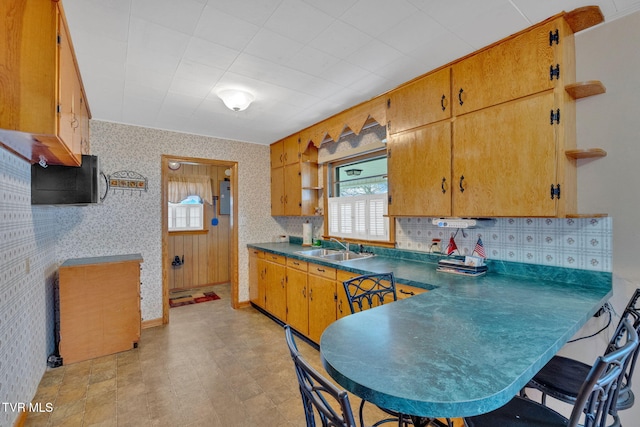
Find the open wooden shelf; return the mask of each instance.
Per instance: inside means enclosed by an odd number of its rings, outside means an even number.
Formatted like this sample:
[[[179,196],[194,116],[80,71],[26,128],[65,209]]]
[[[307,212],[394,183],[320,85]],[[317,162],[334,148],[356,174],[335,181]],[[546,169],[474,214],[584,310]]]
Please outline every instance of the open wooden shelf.
[[[604,213],[597,213],[595,214],[568,214],[567,213],[566,218],[599,218],[608,217],[608,214]]]
[[[574,33],[578,32],[604,22],[604,17],[599,7],[597,6],[586,6],[571,11],[564,14],[564,18],[567,22]]]
[[[604,93],[606,92],[606,88],[604,86],[600,81],[596,80],[590,80],[592,81],[579,82],[565,86],[565,91],[576,100],[579,99]]]
[[[597,158],[604,157],[608,154],[605,150],[598,148],[592,148],[590,149],[585,149],[567,150],[565,153],[566,156],[572,158],[578,159],[593,158]]]

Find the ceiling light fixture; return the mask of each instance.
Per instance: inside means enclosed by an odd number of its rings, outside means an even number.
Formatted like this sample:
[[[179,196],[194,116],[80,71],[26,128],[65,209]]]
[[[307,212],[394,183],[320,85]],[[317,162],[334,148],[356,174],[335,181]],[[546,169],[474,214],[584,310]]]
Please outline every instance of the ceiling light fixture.
[[[168,164],[168,168],[172,170],[177,170],[181,167],[181,163],[176,161],[169,161]]]
[[[347,175],[352,176],[359,176],[362,172],[362,170],[360,169],[348,169],[345,171]]]
[[[234,111],[242,111],[249,107],[249,106],[255,99],[254,95],[248,92],[242,90],[232,89],[226,89],[228,90],[223,90],[217,93],[218,96],[224,103],[228,108]]]

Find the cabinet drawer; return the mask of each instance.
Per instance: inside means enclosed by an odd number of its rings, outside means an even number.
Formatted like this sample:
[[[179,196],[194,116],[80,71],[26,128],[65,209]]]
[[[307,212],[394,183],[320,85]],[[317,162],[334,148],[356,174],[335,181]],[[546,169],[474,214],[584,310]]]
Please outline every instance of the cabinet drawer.
[[[397,300],[408,298],[428,291],[425,289],[398,283],[397,282],[396,287]]]
[[[337,283],[338,281],[341,286],[342,282],[343,282],[359,276],[361,275],[357,273],[354,273],[342,270],[337,270],[336,277]]]
[[[250,249],[249,252],[250,256],[255,256],[259,258],[263,259],[265,258],[265,254],[264,252],[257,249]]]
[[[271,253],[267,253],[266,255],[265,253],[265,259],[271,262],[284,265],[286,264],[286,257],[284,256]]]
[[[309,263],[308,270],[309,274],[311,274],[322,277],[335,280],[336,276],[336,269],[331,267],[327,267],[320,265]]]
[[[296,269],[302,271],[308,271],[308,263],[307,261],[303,261],[296,259],[291,258],[287,258],[287,267],[290,268]]]

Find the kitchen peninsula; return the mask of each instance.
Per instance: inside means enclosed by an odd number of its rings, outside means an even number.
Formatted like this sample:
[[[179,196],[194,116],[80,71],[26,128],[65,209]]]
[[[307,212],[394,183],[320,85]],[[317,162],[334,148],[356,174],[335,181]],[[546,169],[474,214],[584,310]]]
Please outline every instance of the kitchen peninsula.
[[[489,262],[489,273],[482,277],[465,277],[436,272],[437,256],[390,249],[376,249],[376,257],[336,263],[313,259],[314,263],[354,274],[393,271],[398,282],[429,290],[422,294],[332,322],[321,336],[320,349],[326,370],[342,387],[378,405],[404,413],[428,417],[458,417],[487,412],[504,404],[585,324],[612,295],[611,273],[503,262]],[[303,262],[309,259],[297,253],[303,247],[290,243],[249,244],[249,248]],[[340,291],[336,281],[335,296]],[[285,280],[283,286],[293,286]]]

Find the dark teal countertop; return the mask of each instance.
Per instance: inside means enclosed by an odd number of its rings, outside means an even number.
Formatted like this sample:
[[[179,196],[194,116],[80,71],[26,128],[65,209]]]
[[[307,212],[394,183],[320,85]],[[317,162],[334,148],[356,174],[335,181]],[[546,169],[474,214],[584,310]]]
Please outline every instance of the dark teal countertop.
[[[359,273],[393,271],[399,282],[432,289],[426,293],[342,318],[329,326],[321,337],[320,350],[325,369],[345,389],[378,405],[407,414],[429,417],[451,417],[470,416],[490,411],[507,403],[593,315],[612,295],[611,274],[607,273],[500,262],[489,264],[489,272],[483,277],[463,277],[435,271],[437,258],[419,259],[420,255],[391,250],[372,258],[338,263],[314,260],[294,254],[303,248],[298,244],[282,243],[249,244],[254,248]]]

